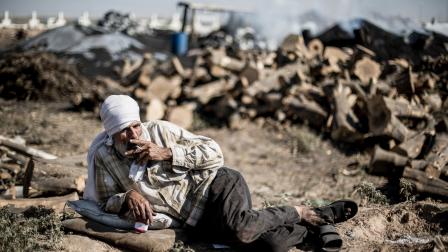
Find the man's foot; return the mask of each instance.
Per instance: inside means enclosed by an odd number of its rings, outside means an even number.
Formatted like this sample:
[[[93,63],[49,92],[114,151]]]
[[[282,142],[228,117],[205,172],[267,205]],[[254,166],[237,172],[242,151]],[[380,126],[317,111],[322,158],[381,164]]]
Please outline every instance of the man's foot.
[[[326,206],[316,208],[315,210],[319,216],[323,218],[326,222],[334,224],[345,221],[355,216],[358,210],[358,206],[355,201],[347,200],[338,200]]]
[[[325,220],[321,218],[321,217],[315,210],[310,207],[306,206],[295,206],[295,208],[300,218],[300,221],[303,223],[311,224],[312,226],[316,226],[321,225],[325,223]]]

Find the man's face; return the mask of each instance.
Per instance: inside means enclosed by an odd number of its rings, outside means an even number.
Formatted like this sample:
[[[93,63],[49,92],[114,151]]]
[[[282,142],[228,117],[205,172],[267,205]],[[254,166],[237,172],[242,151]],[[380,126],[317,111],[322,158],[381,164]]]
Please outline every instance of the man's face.
[[[140,139],[140,137],[142,133],[141,124],[139,121],[136,121],[132,123],[128,127],[113,135],[114,146],[117,151],[123,156],[125,156],[125,152],[128,150],[133,149],[131,144],[130,141],[132,139]]]

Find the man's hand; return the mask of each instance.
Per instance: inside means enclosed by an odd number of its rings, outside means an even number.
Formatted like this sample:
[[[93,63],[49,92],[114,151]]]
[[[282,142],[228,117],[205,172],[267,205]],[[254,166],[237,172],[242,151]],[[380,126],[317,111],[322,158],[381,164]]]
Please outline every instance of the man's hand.
[[[136,162],[141,165],[145,164],[150,160],[162,161],[165,160],[172,160],[172,154],[171,149],[161,147],[154,143],[150,141],[131,139],[130,142],[137,145],[136,149],[125,152],[125,156],[136,158]]]
[[[325,221],[311,208],[307,206],[295,206],[296,209],[301,219],[301,222],[307,223],[312,225],[315,226],[321,225],[325,224]]]
[[[148,224],[152,223],[153,210],[149,202],[142,195],[137,192],[133,190],[132,190],[127,193],[126,198],[126,202],[129,209],[132,214],[137,221]]]

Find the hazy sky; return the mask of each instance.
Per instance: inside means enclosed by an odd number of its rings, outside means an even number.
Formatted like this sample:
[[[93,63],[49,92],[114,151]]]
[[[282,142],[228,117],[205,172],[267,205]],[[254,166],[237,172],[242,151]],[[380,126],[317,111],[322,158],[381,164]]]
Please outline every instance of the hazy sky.
[[[408,17],[418,21],[428,21],[433,17],[440,21],[448,21],[448,0],[245,0],[201,0],[194,2],[203,3],[211,3],[222,6],[250,9],[259,14],[272,15],[280,15],[281,13],[298,14],[314,9],[335,19],[367,16],[372,12],[376,12],[385,15],[390,15]],[[77,17],[84,11],[88,11],[94,17],[102,16],[107,10],[113,9],[125,12],[131,12],[140,17],[147,17],[154,13],[166,16],[170,15],[176,11],[176,6],[177,0],[0,0],[0,6],[1,16],[3,16],[3,11],[9,10],[11,16],[29,16],[32,11],[36,10],[39,15],[44,15],[55,16],[58,11],[63,11],[67,17]]]

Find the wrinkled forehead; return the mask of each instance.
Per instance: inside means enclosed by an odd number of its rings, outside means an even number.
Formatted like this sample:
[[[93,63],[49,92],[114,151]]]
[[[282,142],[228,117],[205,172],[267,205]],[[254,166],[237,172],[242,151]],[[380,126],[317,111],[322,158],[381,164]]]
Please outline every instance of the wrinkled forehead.
[[[129,129],[129,128],[141,125],[141,122],[136,120],[134,121],[133,121],[126,127],[123,129]]]
[[[131,121],[126,123],[121,126],[116,133],[118,133],[126,130],[131,128],[132,127],[142,124],[141,123],[139,120],[133,120]]]

